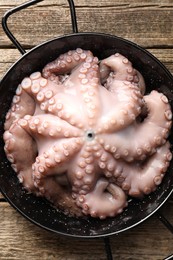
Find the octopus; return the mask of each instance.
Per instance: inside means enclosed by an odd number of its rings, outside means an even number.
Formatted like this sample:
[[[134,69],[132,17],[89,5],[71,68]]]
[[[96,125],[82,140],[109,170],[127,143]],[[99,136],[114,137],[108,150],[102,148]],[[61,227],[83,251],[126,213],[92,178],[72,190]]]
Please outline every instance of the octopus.
[[[61,55],[46,65],[41,71],[34,72],[29,76],[24,78],[17,88],[10,108],[6,116],[4,127],[4,148],[6,155],[18,177],[19,182],[24,186],[27,191],[47,199],[56,208],[71,216],[80,217],[86,216],[103,219],[110,217],[114,217],[122,212],[128,205],[128,197],[142,198],[156,190],[157,186],[161,184],[170,163],[172,155],[168,138],[172,122],[172,114],[170,105],[166,96],[155,90],[147,93],[144,79],[140,72],[134,68],[131,62],[121,54],[116,53],[102,60],[98,60],[91,51],[78,48]]]

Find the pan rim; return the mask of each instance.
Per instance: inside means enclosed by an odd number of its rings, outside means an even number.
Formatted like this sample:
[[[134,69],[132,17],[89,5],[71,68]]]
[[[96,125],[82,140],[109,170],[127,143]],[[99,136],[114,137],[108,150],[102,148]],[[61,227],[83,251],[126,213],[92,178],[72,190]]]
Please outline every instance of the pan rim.
[[[132,225],[114,232],[104,233],[106,234],[92,235],[78,235],[65,232],[58,231],[51,228],[47,227],[43,225],[31,218],[27,215],[12,202],[10,198],[6,195],[0,187],[0,191],[10,205],[27,220],[31,221],[29,222],[35,225],[53,233],[69,237],[78,238],[88,239],[101,238],[117,235],[126,231],[130,229],[134,228],[139,225],[145,221],[157,212],[165,203],[173,193],[173,187],[172,189],[166,198],[149,214],[145,217],[139,221],[133,224]]]
[[[143,52],[159,64],[170,79],[173,80],[173,76],[162,62],[161,62],[152,54],[148,51],[137,44],[126,39],[116,36],[110,34],[93,32],[84,32],[80,33],[74,33],[61,36],[48,40],[34,47],[23,55],[13,64],[12,64],[3,77],[0,83],[0,88],[3,81],[7,76],[8,78],[8,73],[22,60],[36,50],[45,45],[57,40],[69,37],[88,36],[97,36],[97,35],[105,37],[118,39],[142,51]],[[106,232],[105,234],[93,235],[78,235],[74,234],[66,233],[49,228],[43,225],[31,218],[27,215],[11,201],[11,199],[5,193],[0,184],[0,190],[3,195],[9,203],[11,205],[23,216],[32,223],[44,229],[58,234],[63,235],[70,237],[81,238],[97,238],[110,236],[121,233],[136,226],[140,224],[150,217],[151,216],[162,207],[171,195],[173,192],[173,187],[164,200],[152,211],[146,216],[139,221],[129,226],[113,232]]]
[[[1,84],[1,83],[7,75],[12,68],[16,66],[19,62],[27,56],[29,55],[36,50],[45,45],[63,38],[83,36],[101,36],[110,38],[114,38],[124,42],[140,50],[146,54],[160,65],[165,71],[169,77],[173,79],[173,76],[166,66],[158,59],[151,53],[147,50],[136,43],[133,42],[127,39],[117,36],[105,33],[95,32],[80,32],[76,33],[67,34],[60,36],[44,41],[41,43],[40,43],[25,53],[14,62],[7,70],[2,78],[0,82],[0,86]]]

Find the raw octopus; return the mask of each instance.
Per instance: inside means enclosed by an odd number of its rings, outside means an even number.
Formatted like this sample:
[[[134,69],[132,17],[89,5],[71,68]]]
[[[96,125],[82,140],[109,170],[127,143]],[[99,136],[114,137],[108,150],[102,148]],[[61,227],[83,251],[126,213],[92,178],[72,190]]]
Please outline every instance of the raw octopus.
[[[133,67],[131,62],[121,54],[117,53],[100,61],[89,51],[78,48],[61,55],[55,60],[47,64],[41,72],[35,72],[25,78],[17,88],[11,107],[6,116],[4,138],[6,155],[19,180],[27,191],[46,198],[57,208],[61,210],[66,214],[77,217],[86,215],[102,219],[120,214],[127,206],[128,196],[140,198],[156,190],[157,186],[161,184],[172,157],[168,137],[172,121],[172,114],[170,105],[167,98],[164,94],[154,90],[150,94],[145,94],[145,83],[142,75]]]

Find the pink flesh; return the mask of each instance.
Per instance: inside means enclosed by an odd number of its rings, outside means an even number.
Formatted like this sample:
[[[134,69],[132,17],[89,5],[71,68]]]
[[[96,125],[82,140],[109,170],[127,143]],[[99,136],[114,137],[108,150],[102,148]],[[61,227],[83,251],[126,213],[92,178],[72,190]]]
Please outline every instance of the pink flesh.
[[[121,186],[124,190],[126,190],[128,194],[134,197],[139,197],[150,193],[155,190],[158,185],[160,185],[164,176],[170,161],[172,159],[172,155],[170,152],[170,147],[169,143],[167,143],[162,146],[156,149],[156,152],[146,161],[144,165],[134,162],[129,165],[123,162],[120,162],[118,166],[117,164],[117,168],[120,167],[121,169],[118,174],[115,170],[114,177],[115,175],[116,179],[117,184]]]
[[[25,78],[18,87],[10,109],[6,117],[4,138],[7,157],[12,164],[13,169],[17,172],[19,179],[27,190],[39,196],[44,196],[55,205],[69,214],[77,216],[88,215],[102,219],[120,214],[127,205],[127,194],[138,198],[153,191],[161,182],[169,165],[171,158],[170,147],[167,139],[172,121],[172,112],[166,96],[153,90],[149,95],[144,95],[145,85],[143,77],[124,56],[117,54],[110,56],[99,63],[97,58],[89,51],[85,51],[78,48],[62,55],[55,60],[46,65],[42,72],[36,72]]]

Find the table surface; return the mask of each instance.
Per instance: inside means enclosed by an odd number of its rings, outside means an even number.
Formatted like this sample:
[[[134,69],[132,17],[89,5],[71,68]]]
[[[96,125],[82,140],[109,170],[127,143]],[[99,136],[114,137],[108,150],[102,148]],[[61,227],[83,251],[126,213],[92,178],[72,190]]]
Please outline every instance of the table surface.
[[[148,50],[153,54],[173,73],[173,0],[163,0],[159,1],[151,0],[87,0],[75,0],[76,9],[79,31],[84,32],[90,31],[95,32],[103,32],[119,36],[135,42]],[[2,195],[0,195],[0,260],[15,259],[31,259],[36,260],[42,259],[46,260],[57,259],[75,259],[106,259],[104,248],[104,244],[102,239],[74,239],[51,233],[42,229],[27,221],[6,202]],[[45,0],[37,5],[14,15],[9,18],[9,26],[23,46],[27,50],[44,41],[59,36],[70,33],[71,29],[70,16],[67,1],[63,0]],[[173,236],[158,219],[156,214],[138,226],[118,235],[110,238],[113,256],[114,259],[150,260],[163,259],[173,253]],[[20,53],[16,50],[0,27],[0,77],[2,78],[9,67],[20,57]],[[6,10],[24,2],[20,0],[0,0],[0,17],[2,17]],[[161,209],[162,213],[166,215],[169,220],[173,222],[173,198],[170,198],[166,204]]]

